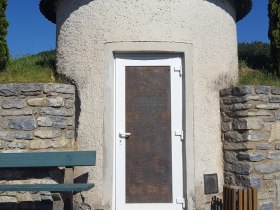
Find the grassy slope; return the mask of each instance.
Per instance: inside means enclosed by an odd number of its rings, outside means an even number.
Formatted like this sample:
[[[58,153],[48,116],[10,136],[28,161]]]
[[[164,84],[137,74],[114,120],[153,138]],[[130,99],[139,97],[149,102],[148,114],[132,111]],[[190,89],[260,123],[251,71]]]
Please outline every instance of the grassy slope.
[[[4,71],[0,73],[0,83],[33,83],[39,82],[43,83],[58,82],[62,82],[67,83],[67,79],[60,75],[60,76],[55,74],[55,64],[56,60],[55,51],[47,51],[34,55],[30,55],[23,57],[15,59],[11,59],[8,68]],[[246,67],[240,63],[241,68],[240,68],[238,85],[261,85],[276,86],[280,86],[280,79],[275,77],[271,75],[266,74],[261,71],[251,69]]]
[[[275,78],[277,77],[267,74],[263,73],[262,71],[250,69],[251,68],[242,67],[244,68],[240,68],[239,75],[239,80],[238,85],[255,85],[274,86],[280,86],[280,78]]]
[[[36,55],[30,55],[23,57],[15,59],[11,59],[8,68],[4,71],[0,73],[0,83],[25,83],[40,82],[44,83],[53,82],[58,82],[54,73],[55,71],[55,51],[46,51],[48,52],[43,52]]]

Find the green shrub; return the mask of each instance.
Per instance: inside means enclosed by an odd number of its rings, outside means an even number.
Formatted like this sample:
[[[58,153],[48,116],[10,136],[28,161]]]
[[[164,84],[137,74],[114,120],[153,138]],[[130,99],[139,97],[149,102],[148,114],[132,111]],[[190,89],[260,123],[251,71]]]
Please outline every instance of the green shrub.
[[[0,0],[0,69],[1,71],[5,69],[8,63],[9,59],[9,52],[7,42],[6,43],[7,29],[9,24],[8,23],[6,16],[7,0]]]
[[[279,77],[280,75],[280,1],[278,0],[269,0],[268,10],[269,22],[269,31],[268,33],[271,44],[271,50],[272,66],[271,71],[272,73],[276,73]]]
[[[241,61],[244,63],[249,67],[254,69],[269,70],[271,65],[270,52],[270,44],[266,43],[258,42],[253,42],[251,43],[239,43],[238,46],[238,53],[239,61]]]
[[[54,71],[55,73],[56,71],[56,54],[54,50],[50,50],[52,51],[45,51],[37,54],[37,55],[35,56],[39,58],[37,62],[36,60],[36,65],[38,65],[42,67],[48,67]]]

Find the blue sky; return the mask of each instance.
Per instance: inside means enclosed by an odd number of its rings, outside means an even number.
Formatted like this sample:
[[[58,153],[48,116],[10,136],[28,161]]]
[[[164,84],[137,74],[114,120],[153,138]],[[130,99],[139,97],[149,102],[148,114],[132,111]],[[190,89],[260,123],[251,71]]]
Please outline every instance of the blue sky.
[[[7,15],[10,25],[7,38],[10,54],[14,57],[16,57],[28,54],[34,54],[43,51],[53,49],[55,48],[55,25],[44,18],[41,14],[38,7],[39,3],[39,0],[8,0],[8,6]],[[267,32],[268,28],[267,7],[268,0],[253,0],[254,7],[250,14],[244,19],[237,24],[238,28],[238,42],[246,42],[259,41],[268,42]]]
[[[269,42],[268,35],[268,12],[267,10],[268,0],[253,0],[253,8],[249,15],[244,18],[243,20],[239,21],[237,25],[238,33],[238,41],[241,42],[247,42],[258,41]]]
[[[7,39],[10,53],[13,57],[21,56],[27,54],[34,54],[43,51],[53,49],[55,48],[55,25],[50,22],[43,17],[39,10],[39,0],[8,0],[7,17],[10,25],[8,31],[8,35]]]

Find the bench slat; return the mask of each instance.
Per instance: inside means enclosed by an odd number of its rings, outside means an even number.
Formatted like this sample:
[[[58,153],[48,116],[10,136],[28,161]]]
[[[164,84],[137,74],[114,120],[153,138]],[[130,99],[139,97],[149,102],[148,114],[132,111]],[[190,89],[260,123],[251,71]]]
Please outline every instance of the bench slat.
[[[95,166],[96,162],[96,151],[70,151],[68,152],[40,152],[24,153],[26,152],[20,153],[0,153],[0,168],[24,167],[53,167],[76,166]]]
[[[35,192],[40,191],[61,192],[76,192],[87,191],[94,187],[94,184],[14,184],[11,185],[0,185],[0,191],[31,191]]]

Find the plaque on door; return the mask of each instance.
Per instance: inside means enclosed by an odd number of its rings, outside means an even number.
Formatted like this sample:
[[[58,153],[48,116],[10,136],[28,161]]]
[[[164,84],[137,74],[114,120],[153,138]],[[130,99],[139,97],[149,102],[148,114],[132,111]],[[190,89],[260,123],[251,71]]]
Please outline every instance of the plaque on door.
[[[171,99],[170,66],[139,67],[126,67],[125,88],[125,94],[126,100],[125,105],[126,131],[132,134],[128,136],[126,142],[126,203],[172,203],[172,163],[171,130]]]

